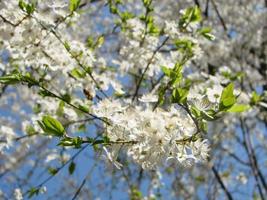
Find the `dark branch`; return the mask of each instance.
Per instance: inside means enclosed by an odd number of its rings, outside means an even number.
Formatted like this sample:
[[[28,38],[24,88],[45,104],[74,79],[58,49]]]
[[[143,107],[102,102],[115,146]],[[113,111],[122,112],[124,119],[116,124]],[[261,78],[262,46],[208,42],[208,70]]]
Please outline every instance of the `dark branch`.
[[[220,176],[216,168],[215,168],[213,165],[212,170],[218,182],[225,193],[228,199],[229,200],[233,200],[233,198],[231,194],[228,190],[223,182],[223,181]]]

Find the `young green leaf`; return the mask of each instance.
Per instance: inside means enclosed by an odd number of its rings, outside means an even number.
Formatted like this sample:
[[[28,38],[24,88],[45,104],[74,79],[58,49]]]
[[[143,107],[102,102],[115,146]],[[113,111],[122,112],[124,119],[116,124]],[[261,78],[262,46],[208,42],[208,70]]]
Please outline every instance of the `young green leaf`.
[[[185,103],[187,99],[187,97],[189,90],[187,89],[181,88],[177,88],[173,90],[172,97],[172,102],[175,103]]]
[[[204,27],[202,28],[197,31],[199,35],[201,35],[209,40],[214,40],[215,38],[215,36],[211,34],[211,28],[209,27]]]
[[[234,89],[234,85],[235,84],[231,83],[229,84],[223,89],[220,100],[219,109],[221,110],[225,110],[223,111],[227,110],[233,106],[236,102],[236,98],[234,94],[233,93]]]
[[[196,6],[186,9],[184,13],[179,22],[179,26],[182,28],[186,28],[187,26],[188,25],[193,22],[200,22],[202,20],[201,11],[198,7],[199,6]]]
[[[101,47],[105,41],[105,40],[104,36],[99,36],[97,39],[96,43],[95,44],[96,47]]]
[[[89,108],[86,106],[84,105],[80,105],[78,106],[79,110],[80,110],[86,113],[90,112],[89,111]]]
[[[62,124],[57,120],[52,117],[47,115],[48,116],[43,116],[42,121],[38,121],[38,122],[40,126],[46,134],[55,136],[60,137],[64,136],[65,130]]]
[[[83,139],[80,137],[75,137],[73,138],[69,137],[65,137],[61,139],[58,145],[59,146],[67,146],[75,148],[80,148],[83,142]]]
[[[214,119],[214,117],[211,113],[204,111],[199,112],[201,113],[201,117],[206,120],[209,121],[215,120]]]
[[[33,3],[27,3],[22,0],[19,0],[19,1],[18,5],[20,9],[24,11],[29,15],[33,13],[35,9],[35,4]]]
[[[57,168],[49,167],[48,170],[49,174],[53,175],[53,176],[57,174],[58,170]]]
[[[31,188],[31,189],[27,191],[28,195],[28,197],[29,199],[36,195],[37,196],[39,194],[40,190],[40,188],[36,188],[35,187]]]
[[[170,77],[171,71],[171,69],[165,66],[160,67],[162,68],[162,70],[167,77]]]
[[[260,103],[261,98],[260,94],[259,96],[254,90],[252,93],[252,98],[251,96],[250,103],[252,105],[256,105],[259,101]]]
[[[226,111],[229,112],[242,112],[246,111],[250,109],[250,106],[249,105],[241,104],[237,104],[233,105],[229,110]]]
[[[151,5],[152,1],[153,0],[142,0],[145,7],[149,7]]]
[[[74,170],[75,172],[76,164],[72,161],[69,166],[68,170],[70,175],[73,174]]]
[[[193,105],[193,106],[190,107],[190,109],[192,113],[195,117],[195,118],[199,118],[201,116],[201,112],[197,107]]]
[[[34,135],[36,132],[33,126],[29,125],[27,125],[26,128],[26,130],[25,130],[28,136],[29,135]]]
[[[68,51],[72,50],[71,49],[71,48],[68,42],[66,41],[65,40],[64,45],[65,49]]]
[[[73,12],[77,10],[80,4],[80,1],[82,0],[70,0],[69,8],[70,12]]]
[[[24,10],[26,8],[26,4],[23,0],[19,0],[19,4],[18,4],[20,8],[20,9]]]

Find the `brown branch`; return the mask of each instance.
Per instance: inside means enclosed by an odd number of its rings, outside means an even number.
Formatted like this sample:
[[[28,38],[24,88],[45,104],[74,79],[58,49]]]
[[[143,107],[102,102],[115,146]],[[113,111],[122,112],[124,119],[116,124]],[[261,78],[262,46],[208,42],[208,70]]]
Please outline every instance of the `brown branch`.
[[[73,200],[75,200],[77,198],[85,184],[87,180],[91,175],[93,171],[96,166],[96,162],[91,168],[87,174],[84,178],[78,189],[76,191],[72,199]]]
[[[246,165],[244,166],[249,166],[250,168],[250,163],[247,162],[242,160],[243,159],[241,159],[235,154],[231,152],[227,149],[226,148],[222,148],[223,151],[227,152],[227,155],[228,153],[230,157],[231,157],[241,164]]]
[[[169,38],[169,36],[165,38],[161,45],[156,48],[153,52],[153,53],[146,66],[144,71],[141,76],[141,77],[138,82],[137,85],[135,92],[133,96],[132,101],[134,101],[138,94],[138,92],[140,88],[142,82],[144,78],[145,74],[149,68],[152,63],[153,60],[158,51],[165,45]]]
[[[199,9],[200,7],[200,5],[199,0],[194,0],[194,2]]]
[[[233,198],[231,194],[228,190],[223,182],[223,181],[220,176],[217,170],[214,166],[212,166],[212,170],[216,178],[222,189],[225,193],[227,197],[229,200],[233,200]]]
[[[83,147],[77,152],[66,162],[57,169],[57,175],[58,173],[58,172],[64,168],[64,167],[70,163],[83,151],[90,145],[88,144]],[[54,177],[56,176],[51,174],[50,176],[49,176],[42,182],[37,186],[33,188],[41,189],[40,188]],[[25,192],[23,195],[24,197],[27,193],[28,194],[29,191]]]
[[[228,32],[227,31],[227,27],[224,20],[221,15],[216,4],[214,0],[211,0],[211,2],[219,19],[223,27],[224,31]]]
[[[267,193],[267,185],[263,175],[262,174],[262,173],[258,165],[257,159],[255,153],[254,149],[252,145],[251,139],[248,133],[248,129],[245,123],[243,122],[242,122],[243,124],[242,125],[244,129],[244,133],[246,134],[246,139],[245,141],[249,151],[250,151],[252,158],[252,160],[256,168],[261,181],[264,188]]]
[[[252,146],[249,145],[248,137],[249,137],[243,120],[244,119],[240,118],[240,122],[242,130],[243,137],[244,139],[244,143],[243,143],[249,159],[251,167],[251,169],[255,179],[257,188],[258,188],[259,192],[260,195],[262,200],[266,199],[264,197],[264,195],[261,186],[259,178],[259,171],[258,167],[255,162],[254,158],[252,154]]]
[[[209,1],[211,0],[206,0],[206,4],[204,14],[207,18],[209,15]]]
[[[16,27],[20,25],[27,17],[28,19],[28,15],[26,15],[20,20],[16,23],[14,23],[11,21],[7,19],[3,16],[0,14],[0,18],[4,21],[3,22],[8,24],[14,27]]]

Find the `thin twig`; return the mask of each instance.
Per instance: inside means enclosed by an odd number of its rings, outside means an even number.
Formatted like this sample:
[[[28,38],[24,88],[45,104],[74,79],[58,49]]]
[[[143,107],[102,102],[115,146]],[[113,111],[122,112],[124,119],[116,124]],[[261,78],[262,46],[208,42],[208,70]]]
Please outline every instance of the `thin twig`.
[[[16,23],[14,23],[11,21],[7,19],[2,15],[0,13],[0,17],[3,21],[4,22],[14,27],[16,27],[20,25],[27,17],[28,19],[28,15],[26,15],[20,20]]]
[[[209,15],[209,1],[211,0],[206,0],[206,4],[204,14],[207,18]]]
[[[233,200],[233,198],[231,194],[228,190],[223,182],[223,181],[220,176],[217,170],[214,166],[212,166],[212,170],[218,182],[225,193],[227,197],[229,200]]]
[[[227,27],[224,20],[221,15],[216,4],[214,0],[211,0],[211,2],[219,19],[223,27],[224,31],[228,32],[227,31]]]
[[[93,171],[96,166],[96,163],[95,163],[92,168],[91,168],[87,174],[84,178],[81,184],[75,193],[72,199],[73,200],[75,200],[77,198],[85,184],[87,180],[91,175]]]
[[[83,151],[90,145],[88,144],[84,146],[77,152],[66,162],[57,169],[57,175],[61,169],[62,170],[66,165],[67,165],[71,162]],[[37,186],[35,188],[41,189],[40,188],[54,177],[56,176],[51,174],[50,176],[49,176],[42,182]],[[25,196],[28,192],[28,191],[24,193],[23,196]]]
[[[149,68],[152,63],[153,60],[158,51],[165,45],[169,38],[169,36],[167,36],[164,40],[161,45],[156,48],[153,52],[153,53],[146,66],[144,71],[141,76],[141,77],[138,82],[137,85],[135,92],[133,96],[132,101],[134,101],[138,94],[138,92],[140,88],[142,82],[144,78],[145,74]]]
[[[264,197],[264,195],[261,186],[259,178],[259,172],[257,168],[257,165],[255,165],[255,162],[253,158],[251,150],[251,146],[248,144],[247,131],[245,127],[243,119],[240,118],[240,122],[242,130],[243,137],[244,139],[244,143],[243,143],[249,159],[251,167],[251,169],[255,179],[257,188],[258,188],[259,192],[260,195],[262,200],[266,199]]]

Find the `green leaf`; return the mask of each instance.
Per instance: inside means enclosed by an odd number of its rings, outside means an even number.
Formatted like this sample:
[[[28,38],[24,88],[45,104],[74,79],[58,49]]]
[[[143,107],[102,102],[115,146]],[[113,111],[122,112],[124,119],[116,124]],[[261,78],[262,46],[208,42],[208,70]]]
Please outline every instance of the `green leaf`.
[[[89,113],[89,108],[83,105],[80,105],[78,106],[79,110],[80,110],[86,113]]]
[[[118,5],[118,4],[122,4],[122,0],[115,0],[115,4]]]
[[[249,105],[241,104],[237,104],[233,105],[229,110],[228,108],[227,112],[242,112],[246,111],[250,109],[250,106]]]
[[[201,115],[201,111],[195,106],[191,106],[190,109],[193,115],[197,118],[199,118]]]
[[[196,44],[192,41],[188,39],[177,39],[179,40],[175,40],[175,44],[178,50],[182,53],[186,55],[186,57],[190,58],[191,57],[194,55],[193,50],[193,49],[195,45]]]
[[[84,72],[77,68],[73,68],[75,69],[71,70],[70,74],[74,77],[77,78],[85,78],[86,75],[85,72]]]
[[[206,120],[209,121],[211,121],[215,119],[212,113],[211,112],[201,111],[200,110],[201,117]]]
[[[75,170],[76,166],[76,164],[72,161],[69,166],[68,170],[70,175],[72,175]]]
[[[127,11],[123,12],[121,12],[120,15],[122,22],[126,22],[128,20],[132,18],[134,18],[134,14]]]
[[[28,195],[28,198],[32,198],[34,196],[39,194],[40,188],[36,188],[34,187],[32,188],[27,191]]]
[[[177,48],[183,50],[181,51],[191,50],[193,48],[194,44],[191,40],[185,39],[178,39],[180,40],[176,40],[175,43],[175,44]]]
[[[160,86],[158,93],[158,104],[161,105],[164,103],[165,98],[164,98],[166,90],[166,87],[162,86]]]
[[[49,167],[48,170],[49,174],[53,175],[53,176],[57,174],[58,170],[57,168]]]
[[[205,120],[201,120],[199,124],[201,130],[205,133],[207,133],[208,129],[208,125],[206,121]]]
[[[35,114],[39,114],[41,111],[41,104],[37,103],[35,106],[34,104],[33,111]]]
[[[40,126],[46,134],[55,136],[60,137],[64,136],[65,130],[62,124],[57,120],[52,117],[47,115],[48,116],[43,116],[42,121],[38,121],[38,122]]]
[[[110,5],[109,9],[110,7],[110,13],[114,14],[118,14],[119,12],[119,11],[116,6],[112,5]]]
[[[60,142],[56,145],[59,146],[73,146],[72,138],[66,137],[65,137],[60,140]]]
[[[195,180],[198,182],[203,183],[205,182],[205,177],[201,175],[196,177],[195,176]]]
[[[29,135],[34,135],[36,132],[33,126],[29,125],[27,125],[26,128],[26,130],[25,130],[28,136]]]
[[[131,193],[130,198],[132,200],[143,199],[142,196],[143,198],[142,192],[138,190],[134,185],[132,188],[131,186],[131,191],[130,195]]]
[[[63,116],[64,112],[64,108],[65,104],[64,101],[60,101],[58,107],[56,111],[56,115],[60,117]]]
[[[153,0],[142,0],[145,7],[149,7],[151,5],[152,1]]]
[[[210,41],[215,40],[215,36],[213,34],[209,33],[203,33],[203,36],[209,40],[212,40]]]
[[[82,144],[83,141],[81,137],[77,137],[73,138],[73,144],[75,148],[80,148]]]
[[[162,65],[162,70],[166,76],[170,78],[171,80],[171,85],[179,83],[182,79],[183,76],[182,71],[183,67],[178,63],[176,63],[175,67],[173,69],[163,66]]]
[[[252,97],[251,97],[250,102],[252,105],[256,105],[259,101],[260,102],[262,97],[259,95],[254,91],[252,93]]]
[[[24,11],[27,12],[28,15],[32,14],[34,12],[35,8],[35,4],[33,3],[27,3],[29,4],[26,3],[22,0],[20,0],[18,4],[19,8]]]
[[[69,8],[70,12],[73,12],[77,10],[80,4],[80,1],[82,0],[70,0]]]
[[[202,28],[197,31],[198,33],[199,34],[208,39],[209,40],[214,40],[215,38],[215,36],[211,34],[211,28],[209,27],[204,27]]]
[[[203,27],[199,29],[198,28],[197,33],[201,34],[206,33],[210,33],[212,29],[210,28],[212,27]]]
[[[82,124],[77,127],[77,132],[86,132],[86,124]]]
[[[26,9],[27,14],[29,14],[29,15],[33,13],[35,9],[35,8],[34,4],[27,4]]]
[[[189,90],[184,88],[177,88],[173,90],[172,97],[172,102],[175,103],[185,103],[187,99],[187,97]]]
[[[236,73],[225,71],[221,72],[221,74],[226,78],[232,81],[239,80],[240,80],[245,76],[244,72],[239,72],[235,74]]]
[[[20,9],[24,10],[26,7],[26,3],[22,0],[20,0],[18,6],[19,4]]]
[[[190,23],[195,22],[200,22],[202,20],[201,11],[198,7],[199,6],[193,6],[195,7],[188,8],[186,9],[184,14],[182,16],[179,22],[179,26],[182,28],[186,28]]]
[[[236,98],[233,93],[234,89],[234,85],[235,84],[231,83],[229,84],[223,89],[220,100],[219,109],[221,110],[225,110],[223,111],[227,110],[233,106],[236,102]]]
[[[65,138],[61,139],[58,145],[59,146],[67,146],[76,148],[80,148],[83,142],[83,139],[80,137],[76,137],[72,138],[68,137],[63,137]]]
[[[92,48],[93,48],[94,44],[94,40],[92,36],[88,36],[87,41],[87,47]]]
[[[167,77],[170,77],[171,71],[171,69],[165,66],[160,67],[162,68],[162,70]]]
[[[159,35],[160,31],[160,29],[156,26],[154,22],[149,22],[147,25],[148,29],[148,33],[150,33],[150,34],[155,36]]]
[[[68,42],[66,41],[65,40],[64,45],[65,49],[68,51],[72,50],[71,49],[71,48]]]
[[[104,36],[99,36],[97,39],[96,44],[95,42],[95,46],[99,47],[103,46],[102,45],[105,41],[105,40]]]

